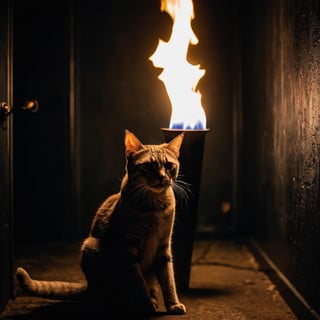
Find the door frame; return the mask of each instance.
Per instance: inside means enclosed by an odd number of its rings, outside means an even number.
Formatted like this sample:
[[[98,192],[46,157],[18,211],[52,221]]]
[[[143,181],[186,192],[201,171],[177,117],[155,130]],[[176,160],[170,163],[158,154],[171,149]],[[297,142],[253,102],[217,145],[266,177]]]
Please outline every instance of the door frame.
[[[1,262],[0,267],[0,315],[9,300],[14,298],[13,243],[13,194],[12,190],[13,176],[13,117],[9,114],[2,119],[0,126],[0,151],[2,154],[0,161],[1,179],[0,183],[3,187],[1,189],[0,200],[0,258]],[[0,53],[0,62],[4,67],[0,69],[0,79],[3,84],[0,88],[0,102],[5,102],[10,108],[13,104],[13,57],[12,52],[13,48],[12,44],[13,38],[13,26],[12,22],[13,16],[13,6],[12,1],[8,0],[0,1],[0,36],[2,53]]]

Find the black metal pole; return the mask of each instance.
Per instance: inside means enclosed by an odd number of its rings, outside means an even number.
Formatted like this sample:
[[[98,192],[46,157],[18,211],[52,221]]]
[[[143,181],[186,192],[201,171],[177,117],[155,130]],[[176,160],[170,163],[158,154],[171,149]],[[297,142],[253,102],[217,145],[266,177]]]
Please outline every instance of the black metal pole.
[[[178,193],[177,195],[176,217],[173,234],[172,248],[174,257],[174,267],[177,287],[180,292],[189,289],[191,267],[194,238],[197,224],[198,212],[199,193],[201,178],[203,153],[205,136],[209,129],[199,130],[191,130],[160,128],[164,136],[165,142],[169,142],[177,135],[184,132],[184,139],[180,151],[180,170],[179,179],[189,184],[190,193],[188,192],[189,198],[187,202],[181,200]]]

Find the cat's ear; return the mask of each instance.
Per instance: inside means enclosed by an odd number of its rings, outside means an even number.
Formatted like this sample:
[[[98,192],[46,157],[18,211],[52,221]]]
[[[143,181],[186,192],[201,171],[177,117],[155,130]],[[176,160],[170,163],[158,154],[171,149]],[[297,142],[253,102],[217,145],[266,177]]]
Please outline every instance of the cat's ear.
[[[128,156],[143,148],[143,144],[140,141],[133,133],[126,129],[125,132],[125,137],[124,142],[126,150],[126,155]]]
[[[180,133],[179,135],[174,138],[169,142],[167,147],[174,152],[177,158],[179,157],[180,149],[181,146],[184,138],[184,133]]]

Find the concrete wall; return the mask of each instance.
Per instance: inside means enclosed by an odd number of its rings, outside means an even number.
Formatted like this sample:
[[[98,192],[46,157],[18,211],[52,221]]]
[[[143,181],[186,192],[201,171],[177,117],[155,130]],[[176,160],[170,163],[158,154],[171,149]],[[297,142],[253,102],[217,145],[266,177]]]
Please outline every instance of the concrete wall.
[[[243,137],[244,155],[243,164],[244,172],[241,179],[244,198],[244,219],[250,231],[270,257],[306,299],[309,304],[319,312],[320,308],[319,298],[320,268],[319,254],[320,250],[320,188],[319,184],[320,136],[320,28],[319,1],[295,1],[249,1],[244,9],[249,19],[243,22],[243,124],[244,132]]]

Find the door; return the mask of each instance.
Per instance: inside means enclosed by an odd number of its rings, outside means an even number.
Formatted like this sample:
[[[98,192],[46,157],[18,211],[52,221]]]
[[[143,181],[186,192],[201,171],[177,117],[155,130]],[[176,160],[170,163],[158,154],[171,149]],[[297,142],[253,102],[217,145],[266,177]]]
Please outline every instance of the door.
[[[0,262],[0,315],[9,299],[13,297],[13,285],[12,230],[12,117],[8,114],[9,108],[12,104],[12,55],[11,57],[12,47],[11,45],[12,39],[11,15],[12,9],[10,5],[10,0],[0,1],[0,101],[1,105],[0,114]]]
[[[72,74],[71,69],[72,65],[71,6],[68,1],[63,2],[30,0],[28,1],[16,1],[14,7],[13,57],[14,61],[13,72],[14,102],[15,106],[13,135],[14,139],[14,243],[26,245],[30,242],[41,243],[52,241],[63,241],[73,237],[77,230],[77,218],[73,216],[74,212],[73,203],[73,175],[75,168],[72,161],[71,152],[74,136],[71,132],[74,115],[72,111],[73,99]],[[20,108],[26,105],[26,101],[36,100],[39,106],[32,113]]]

